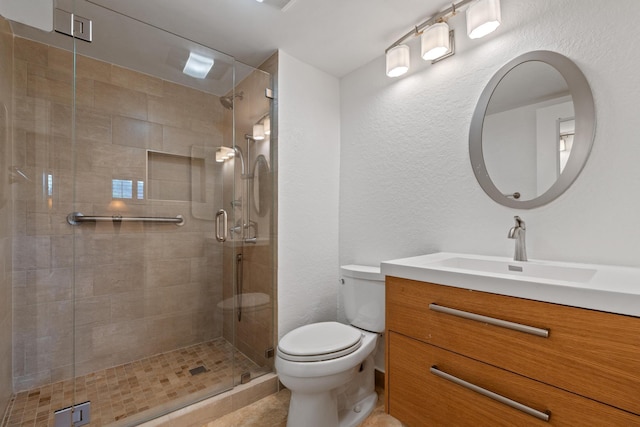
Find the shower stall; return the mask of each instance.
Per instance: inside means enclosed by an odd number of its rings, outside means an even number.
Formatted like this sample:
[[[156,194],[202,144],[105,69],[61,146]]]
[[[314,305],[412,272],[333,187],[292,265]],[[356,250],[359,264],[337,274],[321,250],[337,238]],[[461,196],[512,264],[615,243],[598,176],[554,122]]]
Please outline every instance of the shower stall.
[[[277,112],[274,98],[273,67],[268,72],[245,65],[220,52],[101,6],[99,1],[70,1],[57,3],[56,19],[69,13],[93,20],[93,42],[88,42],[56,32],[48,33],[1,18],[0,122],[0,257],[0,416],[6,407],[2,426],[52,426],[74,410],[78,415],[89,401],[90,426],[135,425],[228,390],[273,370],[275,300],[276,188],[275,157]],[[189,71],[188,63],[195,58],[196,67],[211,63],[211,69],[199,75]],[[119,28],[106,34],[103,28]]]

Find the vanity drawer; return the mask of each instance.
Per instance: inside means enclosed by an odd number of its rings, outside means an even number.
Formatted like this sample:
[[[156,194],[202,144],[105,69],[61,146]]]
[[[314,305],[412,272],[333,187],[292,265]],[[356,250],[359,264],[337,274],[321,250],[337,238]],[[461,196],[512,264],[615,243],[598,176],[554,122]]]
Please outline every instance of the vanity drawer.
[[[420,340],[617,407],[640,415],[640,318],[582,309],[547,303],[396,278],[387,277],[386,322],[388,330],[402,333]],[[548,330],[549,336],[545,338],[491,324],[483,320],[472,320],[430,309],[431,304]]]
[[[388,412],[408,426],[471,426],[475,427],[490,426],[640,426],[640,417],[594,401],[439,348],[390,331],[388,336],[389,362],[387,374]],[[550,415],[547,422],[513,407],[473,390],[430,372],[435,365],[440,374],[445,373],[514,401],[537,412],[538,416]]]

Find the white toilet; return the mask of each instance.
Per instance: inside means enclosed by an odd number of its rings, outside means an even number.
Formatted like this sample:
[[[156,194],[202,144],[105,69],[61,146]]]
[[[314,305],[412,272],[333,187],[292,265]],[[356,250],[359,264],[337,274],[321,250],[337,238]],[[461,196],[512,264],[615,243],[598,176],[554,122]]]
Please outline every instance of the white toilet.
[[[287,427],[355,427],[369,415],[376,405],[377,395],[375,391],[374,356],[377,346],[379,334],[385,329],[385,293],[384,278],[377,267],[349,265],[341,267],[342,278],[340,288],[348,325],[335,322],[323,322],[306,325],[289,332],[280,340],[277,350],[275,366],[280,380],[291,392]]]

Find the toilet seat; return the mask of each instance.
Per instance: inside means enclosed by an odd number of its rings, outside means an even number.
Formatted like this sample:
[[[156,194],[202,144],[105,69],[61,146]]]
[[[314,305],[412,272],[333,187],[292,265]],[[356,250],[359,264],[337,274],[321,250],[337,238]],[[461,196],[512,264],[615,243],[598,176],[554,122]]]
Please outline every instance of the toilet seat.
[[[354,352],[362,345],[363,335],[357,328],[336,322],[321,322],[302,326],[288,333],[280,340],[277,351],[279,356],[283,359],[298,362],[314,362],[334,359],[345,356]]]

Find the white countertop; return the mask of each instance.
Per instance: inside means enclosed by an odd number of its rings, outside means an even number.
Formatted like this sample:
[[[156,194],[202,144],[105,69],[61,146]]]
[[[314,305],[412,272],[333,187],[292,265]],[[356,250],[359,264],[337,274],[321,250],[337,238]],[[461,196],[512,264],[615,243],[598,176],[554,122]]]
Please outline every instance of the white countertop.
[[[524,262],[517,262],[505,257],[484,256],[441,252],[432,254],[381,262],[381,273],[385,275],[504,295],[640,317],[640,268],[532,260]],[[509,270],[522,268],[522,272]]]

